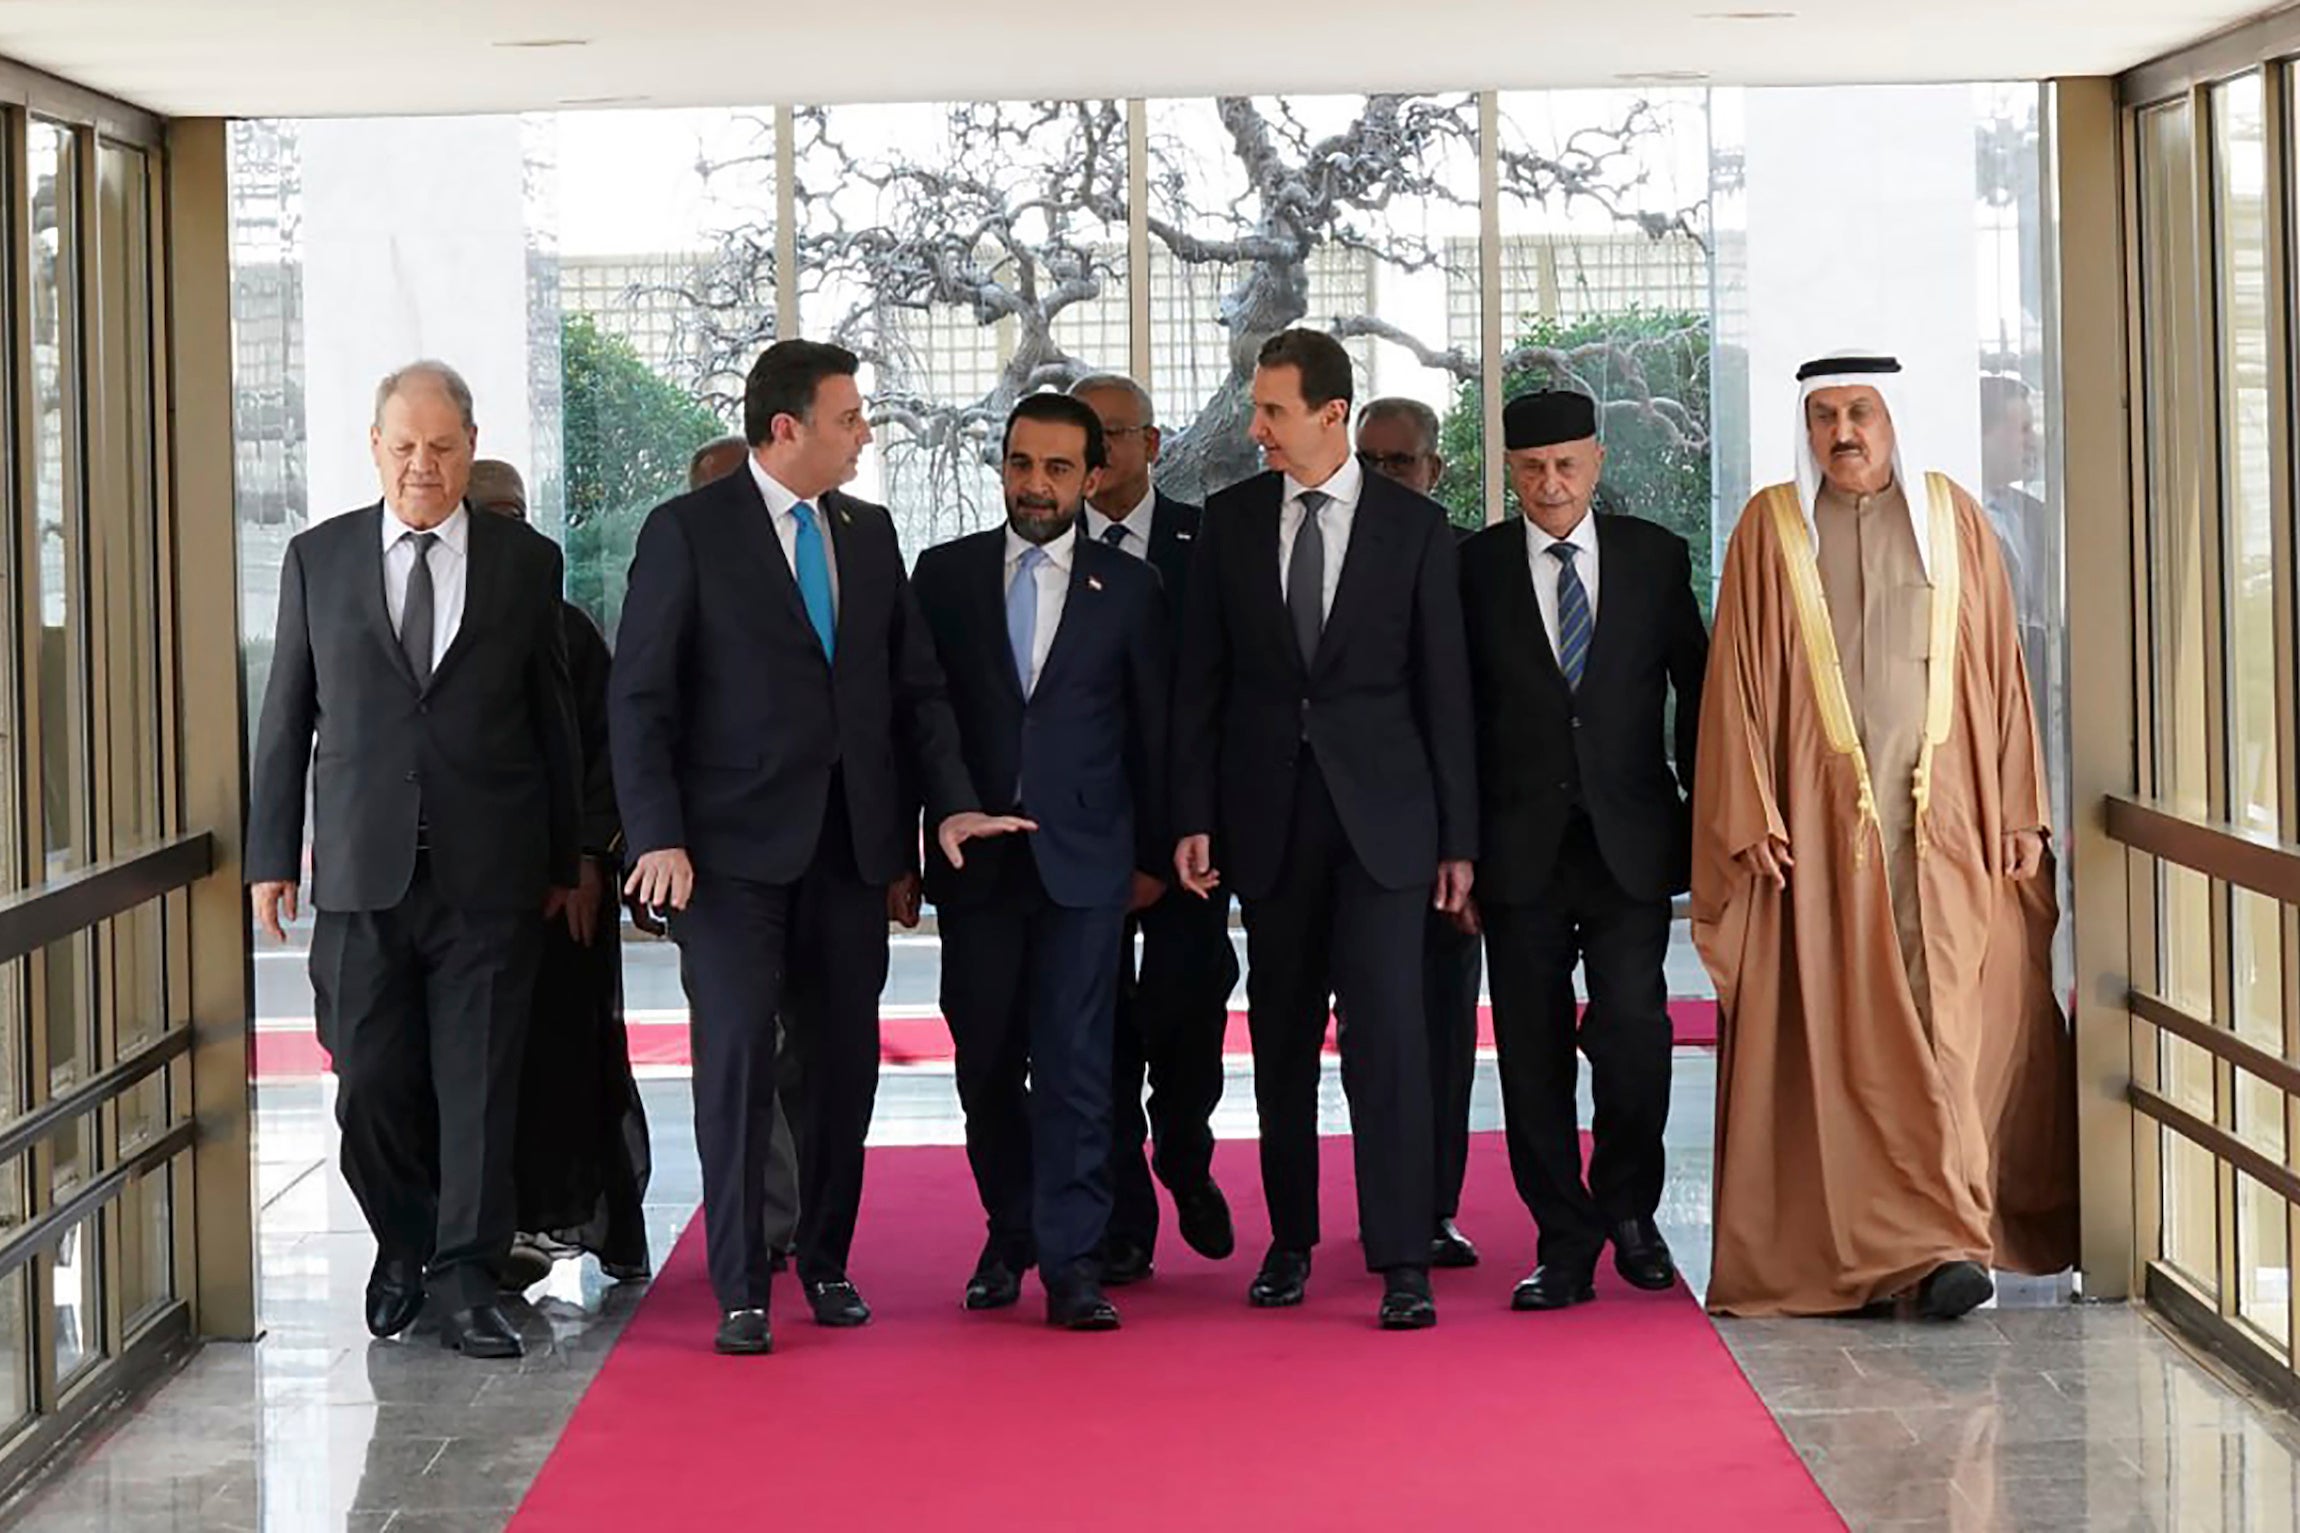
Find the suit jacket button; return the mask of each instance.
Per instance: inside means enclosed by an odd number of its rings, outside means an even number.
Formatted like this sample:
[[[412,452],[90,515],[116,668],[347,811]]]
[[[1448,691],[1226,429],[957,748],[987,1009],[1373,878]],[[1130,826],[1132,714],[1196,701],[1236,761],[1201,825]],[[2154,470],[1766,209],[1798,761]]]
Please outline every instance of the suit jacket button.
[[[405,774],[405,781],[411,783],[415,783],[419,781],[419,772],[411,770]]]
[[[1569,721],[1572,728],[1577,730],[1582,727],[1582,721],[1579,715],[1576,714],[1571,716]]]

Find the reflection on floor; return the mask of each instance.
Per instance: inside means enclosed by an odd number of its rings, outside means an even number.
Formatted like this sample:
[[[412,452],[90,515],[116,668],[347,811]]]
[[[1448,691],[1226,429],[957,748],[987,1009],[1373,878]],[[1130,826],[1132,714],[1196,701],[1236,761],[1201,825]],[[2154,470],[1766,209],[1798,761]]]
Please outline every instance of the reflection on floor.
[[[423,1336],[371,1345],[360,1323],[361,1291],[373,1250],[333,1163],[333,1125],[325,1086],[314,1081],[263,1090],[259,1124],[264,1340],[255,1346],[215,1345],[15,1510],[8,1526],[40,1530],[460,1533],[503,1528],[640,1295],[603,1281],[590,1263],[563,1263],[516,1311],[531,1350],[522,1365],[466,1363]],[[2074,1308],[2059,1284],[2009,1285],[2002,1305],[1953,1328],[1894,1322],[1726,1322],[1721,1327],[1737,1359],[1854,1528],[1965,1529],[2149,1528],[2279,1530],[2300,1526],[2300,1426],[2233,1389],[2132,1307]],[[1681,1051],[1672,1129],[1672,1176],[1660,1220],[1691,1281],[1707,1281],[1713,1057]],[[684,1082],[645,1084],[657,1149],[650,1213],[659,1257],[691,1216],[699,1193]],[[954,1090],[947,1070],[904,1070],[884,1080],[873,1137],[876,1143],[948,1143],[959,1138]],[[1251,1082],[1234,1074],[1219,1126],[1226,1135],[1251,1133]],[[1474,1108],[1478,1128],[1499,1125],[1491,1060],[1483,1063]],[[1323,1105],[1329,1129],[1345,1127],[1338,1077],[1329,1063]],[[952,1253],[954,1275],[972,1253]],[[1516,1274],[1495,1274],[1497,1294]]]

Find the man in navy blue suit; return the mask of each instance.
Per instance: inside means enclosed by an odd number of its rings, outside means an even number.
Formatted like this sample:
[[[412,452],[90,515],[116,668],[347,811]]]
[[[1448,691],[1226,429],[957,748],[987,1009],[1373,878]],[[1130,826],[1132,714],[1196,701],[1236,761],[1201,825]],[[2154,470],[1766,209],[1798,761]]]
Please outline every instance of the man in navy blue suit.
[[[990,1234],[963,1299],[970,1310],[1017,1303],[1022,1271],[1036,1264],[1046,1291],[1048,1323],[1074,1330],[1113,1330],[1120,1318],[1103,1293],[1098,1252],[1110,1214],[1111,1056],[1121,935],[1127,914],[1157,902],[1168,851],[1163,780],[1169,671],[1167,615],[1152,568],[1079,533],[1080,508],[1107,459],[1101,424],[1093,409],[1065,395],[1026,397],[1008,419],[1002,460],[1007,525],[932,548],[919,559],[912,582],[945,675],[974,797],[1035,825],[1031,835],[976,849],[961,867],[930,851],[926,887],[940,914],[943,940],[942,1004],[952,1030],[970,1158]]]
[[[778,1109],[777,1014],[806,1065],[797,1157],[802,1180],[796,1266],[816,1322],[839,1329],[867,1324],[871,1311],[847,1273],[878,1071],[878,999],[886,975],[889,886],[916,867],[917,803],[924,799],[946,856],[969,840],[1029,828],[976,811],[943,683],[886,510],[840,493],[871,434],[851,352],[792,339],[763,352],[745,383],[746,468],[652,510],[637,541],[611,675],[610,718],[615,786],[634,866],[625,893],[671,917],[693,1015],[694,1087],[710,1278],[722,1312],[714,1349],[743,1356],[770,1352],[771,1247],[765,1172]]]

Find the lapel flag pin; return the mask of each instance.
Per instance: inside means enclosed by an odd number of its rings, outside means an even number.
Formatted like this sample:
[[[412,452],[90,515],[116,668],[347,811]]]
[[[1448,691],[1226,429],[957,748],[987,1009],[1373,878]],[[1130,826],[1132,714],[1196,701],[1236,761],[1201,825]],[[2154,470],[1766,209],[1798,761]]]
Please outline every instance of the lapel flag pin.
[[[1087,580],[1088,589],[1099,592],[1102,588],[1102,583],[1099,578],[1090,575]]]

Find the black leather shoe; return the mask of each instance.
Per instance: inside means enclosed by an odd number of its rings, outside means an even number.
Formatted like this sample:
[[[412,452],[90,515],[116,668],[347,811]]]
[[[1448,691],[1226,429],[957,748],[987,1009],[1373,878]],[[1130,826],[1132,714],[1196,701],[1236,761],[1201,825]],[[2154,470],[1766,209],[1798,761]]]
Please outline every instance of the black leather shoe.
[[[1437,1315],[1426,1269],[1411,1267],[1389,1269],[1385,1274],[1385,1290],[1378,1312],[1378,1325],[1385,1330],[1410,1330],[1428,1328],[1436,1323]]]
[[[1146,1245],[1127,1238],[1119,1237],[1105,1240],[1101,1255],[1102,1283],[1113,1287],[1126,1286],[1149,1278],[1153,1272],[1152,1252]]]
[[[1227,1259],[1235,1251],[1235,1233],[1230,1208],[1219,1188],[1210,1178],[1189,1191],[1174,1194],[1179,1231],[1184,1241],[1194,1252],[1213,1260]]]
[[[1918,1309],[1925,1318],[1937,1320],[1957,1320],[1994,1296],[1993,1281],[1985,1267],[1970,1261],[1954,1261],[1937,1268],[1923,1280],[1918,1289]]]
[[[1557,1266],[1544,1264],[1539,1266],[1513,1290],[1511,1306],[1514,1310],[1559,1310],[1595,1300],[1592,1275],[1585,1269],[1569,1271]]]
[[[515,1241],[504,1255],[491,1265],[500,1290],[507,1294],[521,1294],[550,1275],[553,1263],[549,1254],[530,1241]]]
[[[817,1323],[826,1327],[851,1328],[865,1325],[871,1318],[870,1308],[852,1283],[842,1279],[806,1284],[806,1294]]]
[[[1090,1279],[1074,1279],[1049,1290],[1047,1298],[1047,1321],[1048,1325],[1073,1331],[1109,1331],[1118,1329],[1121,1323],[1118,1311],[1103,1293],[1100,1285]]]
[[[500,1309],[490,1303],[452,1312],[445,1317],[441,1333],[442,1344],[467,1357],[485,1359],[515,1359],[524,1356],[523,1343]]]
[[[365,1317],[367,1326],[373,1336],[383,1338],[394,1336],[406,1330],[422,1314],[425,1298],[422,1263],[412,1259],[379,1256],[371,1271],[365,1294]]]
[[[721,1355],[763,1355],[771,1352],[773,1346],[768,1311],[762,1308],[727,1311],[723,1314],[714,1338],[714,1350]]]
[[[1020,1273],[1002,1254],[986,1248],[966,1285],[962,1300],[963,1308],[972,1311],[997,1309],[1014,1306],[1021,1296],[1022,1285]]]
[[[1614,1265],[1621,1276],[1633,1286],[1646,1291],[1665,1291],[1675,1286],[1677,1271],[1668,1247],[1650,1219],[1624,1221],[1613,1229]]]
[[[1430,1266],[1438,1268],[1463,1269],[1477,1266],[1480,1258],[1476,1248],[1451,1218],[1441,1220],[1437,1233],[1432,1238],[1429,1256]]]
[[[1288,1307],[1302,1304],[1306,1295],[1306,1284],[1311,1268],[1310,1252],[1290,1250],[1273,1245],[1268,1251],[1256,1276],[1249,1287],[1248,1300],[1251,1306],[1265,1308]]]

